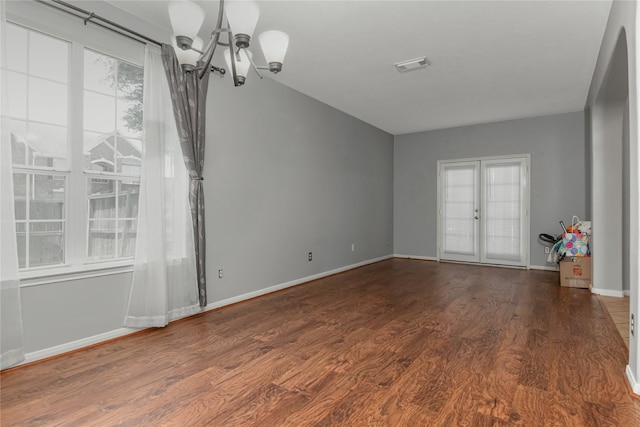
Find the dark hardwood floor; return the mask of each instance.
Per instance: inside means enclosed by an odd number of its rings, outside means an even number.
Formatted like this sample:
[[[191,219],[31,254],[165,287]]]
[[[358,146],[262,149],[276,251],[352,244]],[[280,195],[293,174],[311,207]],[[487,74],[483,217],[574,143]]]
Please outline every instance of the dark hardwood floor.
[[[392,259],[171,324],[165,329],[149,331],[38,364],[1,373],[1,426],[51,426],[356,426],[640,426],[640,401],[631,396],[624,374],[627,358],[626,346],[597,298],[584,289],[560,288],[557,273]]]

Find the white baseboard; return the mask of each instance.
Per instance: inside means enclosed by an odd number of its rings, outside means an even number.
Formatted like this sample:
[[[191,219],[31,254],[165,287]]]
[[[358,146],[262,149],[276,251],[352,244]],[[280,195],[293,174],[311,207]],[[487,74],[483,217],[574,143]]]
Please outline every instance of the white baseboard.
[[[101,342],[131,334],[142,329],[124,327],[115,330],[92,336],[41,350],[25,354],[25,360],[16,366],[55,356],[75,350],[90,346]]]
[[[414,259],[421,260],[434,261],[438,261],[438,257],[420,256],[411,255],[399,254],[394,254],[393,257],[397,258]]]
[[[604,296],[618,297],[622,297],[626,296],[624,291],[611,290],[591,287],[590,289],[592,293]]]
[[[559,271],[559,269],[558,267],[550,266],[543,266],[535,265],[531,265],[530,264],[529,269],[534,270],[553,271]]]
[[[630,296],[630,290],[624,290],[623,292],[625,297],[628,296]]]
[[[635,395],[640,395],[640,384],[637,382],[629,365],[627,365],[625,370],[628,381],[632,389],[633,393],[637,394]]]
[[[19,366],[25,364],[55,356],[103,342],[115,338],[121,337],[147,328],[138,329],[134,328],[123,327],[118,329],[55,346],[25,354],[25,360],[14,366]],[[388,259],[393,258],[393,254],[361,262],[299,279],[259,290],[208,304],[203,311],[207,311],[253,298],[283,289],[314,280],[363,266]]]
[[[264,295],[301,284],[343,272],[377,262],[395,257],[392,255],[388,255],[377,258],[350,265],[325,272],[316,274],[266,288],[236,296],[223,300],[210,303],[205,307],[204,311],[208,311]]]

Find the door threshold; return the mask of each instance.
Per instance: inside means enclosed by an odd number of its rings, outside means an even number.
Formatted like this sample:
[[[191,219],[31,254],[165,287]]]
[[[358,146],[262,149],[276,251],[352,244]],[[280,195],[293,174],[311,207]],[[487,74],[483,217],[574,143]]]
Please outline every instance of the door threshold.
[[[470,265],[481,266],[494,267],[505,268],[518,269],[526,270],[530,269],[526,266],[510,265],[496,264],[476,262],[462,261],[452,260],[440,259],[437,261],[441,262],[459,264]]]

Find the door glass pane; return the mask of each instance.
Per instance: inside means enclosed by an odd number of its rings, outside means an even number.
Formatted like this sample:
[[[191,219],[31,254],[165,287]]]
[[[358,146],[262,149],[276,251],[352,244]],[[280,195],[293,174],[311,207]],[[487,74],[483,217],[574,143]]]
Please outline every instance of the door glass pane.
[[[521,261],[521,213],[522,209],[521,174],[521,162],[508,163],[486,164],[484,169],[485,177],[484,195],[485,199],[484,221],[485,227],[485,258],[509,261]]]
[[[467,255],[475,255],[475,221],[474,217],[476,184],[475,169],[474,165],[469,166],[448,166],[444,168],[443,220],[444,222],[443,241],[445,253]]]

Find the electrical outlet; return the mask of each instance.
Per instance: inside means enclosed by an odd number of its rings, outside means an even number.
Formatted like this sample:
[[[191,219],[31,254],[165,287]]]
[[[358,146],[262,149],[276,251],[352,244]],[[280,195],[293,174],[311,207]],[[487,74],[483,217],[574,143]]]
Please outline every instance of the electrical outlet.
[[[223,276],[223,269],[218,269],[218,276],[220,279],[223,278],[224,274]]]
[[[353,244],[351,246],[351,251],[354,252],[355,252],[356,248],[356,246],[357,245]]]
[[[312,252],[309,252],[308,255],[308,261],[312,261]]]
[[[550,248],[549,247],[545,247],[544,249],[544,253],[547,254],[551,253],[550,252]]]
[[[630,332],[632,336],[635,336],[634,332],[635,330],[635,317],[633,313],[632,312],[630,319]]]

